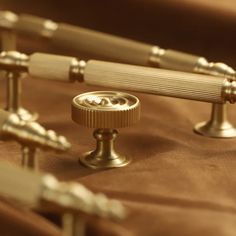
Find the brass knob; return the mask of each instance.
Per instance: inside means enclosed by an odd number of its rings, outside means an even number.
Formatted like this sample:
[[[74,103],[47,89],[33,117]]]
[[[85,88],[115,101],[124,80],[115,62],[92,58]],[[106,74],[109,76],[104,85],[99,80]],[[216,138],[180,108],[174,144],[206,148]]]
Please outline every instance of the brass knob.
[[[128,157],[118,154],[114,149],[114,141],[118,133],[115,128],[119,128],[128,127],[138,122],[140,118],[140,103],[137,97],[123,92],[105,91],[98,91],[81,94],[75,97],[72,102],[72,120],[81,125],[91,128],[95,128],[94,136],[97,141],[97,146],[95,150],[86,154],[80,158],[80,162],[86,166],[95,169],[107,168],[122,167],[130,163],[131,159]]]

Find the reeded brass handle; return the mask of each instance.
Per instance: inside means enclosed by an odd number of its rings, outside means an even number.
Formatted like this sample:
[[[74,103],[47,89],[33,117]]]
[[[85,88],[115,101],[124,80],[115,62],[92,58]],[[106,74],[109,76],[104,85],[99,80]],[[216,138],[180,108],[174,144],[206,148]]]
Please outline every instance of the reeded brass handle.
[[[152,46],[150,45],[135,41],[118,37],[111,35],[83,28],[71,26],[67,24],[59,24],[58,29],[54,32],[54,36],[52,37],[52,41],[58,44],[65,45],[72,45],[70,47],[74,50],[82,52],[89,52],[89,53],[104,59],[113,59],[124,62],[128,63],[132,63],[142,65],[147,65],[149,60],[150,52]]]
[[[88,84],[115,88],[154,94],[202,101],[216,103],[223,103],[226,101],[235,102],[235,82],[219,77],[182,72],[159,69],[137,66],[115,63],[91,60],[87,64],[83,61],[79,61],[75,58],[71,57],[64,57],[37,53],[30,56],[29,63],[29,72],[32,77],[36,77],[46,79],[65,81],[65,82],[84,79],[85,83]]]
[[[31,15],[21,14],[18,20],[14,27],[15,30],[28,34],[39,35],[51,38],[52,42],[59,45],[63,45],[64,47],[68,47],[76,51],[83,52],[92,53],[95,57],[96,55],[105,59],[114,59],[128,63],[133,63],[137,64],[146,65],[148,62],[152,45],[146,44],[132,40],[126,39],[96,31],[61,23],[58,24],[52,21],[43,18],[37,17]]]
[[[48,38],[52,36],[54,31],[58,28],[57,23],[54,22],[50,20],[35,16],[26,14],[22,14],[18,16],[18,20],[15,23],[12,28],[16,31],[22,33],[29,35],[40,36]]]
[[[120,220],[125,218],[128,213],[121,202],[111,199],[109,199],[104,195],[100,193],[94,193],[81,184],[76,182],[59,182],[54,176],[50,174],[34,173],[29,170],[25,170],[16,166],[0,161],[0,195],[15,200],[18,204],[22,204],[25,206],[40,208],[46,208],[50,211],[51,210],[60,213],[69,212],[77,214],[85,213],[115,220]]]
[[[85,52],[101,59],[111,59],[120,62],[141,65],[150,65],[167,69],[201,73],[222,76],[226,76],[235,79],[236,75],[235,71],[230,67],[222,63],[209,62],[203,57],[169,49],[163,49],[157,46],[136,41],[108,34],[92,30],[66,24],[62,23],[57,23],[48,19],[26,14],[22,14],[18,16],[15,13],[0,11],[0,27],[13,30],[21,33],[36,36],[40,36],[48,38],[54,43],[64,47],[69,48],[77,52]]]
[[[84,80],[86,84],[96,85],[117,88],[130,90],[160,95],[203,101],[217,103],[223,103],[224,99],[222,96],[222,88],[225,81],[221,78],[203,75],[198,75],[189,73],[172,71],[151,68],[127,65],[123,64],[94,61],[92,60],[87,63],[84,74]]]

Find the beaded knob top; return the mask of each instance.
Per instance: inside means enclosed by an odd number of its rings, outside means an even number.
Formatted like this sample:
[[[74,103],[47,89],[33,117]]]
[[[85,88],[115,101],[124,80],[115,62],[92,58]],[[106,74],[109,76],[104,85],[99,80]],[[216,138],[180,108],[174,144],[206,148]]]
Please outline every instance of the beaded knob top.
[[[139,121],[140,117],[140,103],[137,97],[134,96],[127,93],[111,91],[97,91],[95,92],[90,92],[79,95],[74,98],[72,102],[72,120],[81,125],[86,126],[90,128],[118,128],[127,127],[132,125]]]

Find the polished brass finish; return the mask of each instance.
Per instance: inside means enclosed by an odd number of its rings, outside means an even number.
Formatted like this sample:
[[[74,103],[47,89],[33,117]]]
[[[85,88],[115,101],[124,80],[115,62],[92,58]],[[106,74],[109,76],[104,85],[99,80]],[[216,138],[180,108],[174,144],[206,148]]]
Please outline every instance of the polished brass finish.
[[[84,73],[84,80],[86,84],[103,86],[147,93],[172,97],[175,97],[200,101],[219,103],[223,103],[226,101],[222,92],[226,79],[218,77],[182,72],[151,68],[114,63],[90,60],[87,63]]]
[[[212,75],[217,76],[226,77],[230,79],[235,80],[236,76],[236,72],[230,67],[227,65],[223,63],[217,63],[209,62],[204,58],[200,58],[198,61],[197,65],[195,66],[194,70],[196,73],[200,73]]]
[[[213,107],[217,107],[217,103],[223,103],[228,100],[224,98],[222,91],[224,82],[224,78],[214,78],[214,76],[222,77],[226,77],[231,81],[234,77],[234,70],[221,63],[209,63],[203,58],[199,58],[196,61],[196,56],[192,56],[192,62],[188,64],[189,71],[195,64],[195,72],[202,73],[212,73],[212,76],[201,75],[197,75],[181,72],[174,72],[168,71],[121,64],[95,61],[84,62],[72,57],[68,57],[36,53],[30,56],[28,64],[29,73],[33,77],[45,79],[50,79],[70,82],[75,81],[82,81],[83,78],[86,84],[90,84],[131,90],[162,95],[197,100],[215,103]],[[230,125],[231,129],[231,133],[228,126],[226,132],[231,134],[231,138],[235,134],[233,125]],[[216,109],[220,116],[225,111],[224,106],[220,106]],[[166,55],[163,50],[156,48],[156,55]],[[217,134],[215,133],[213,137],[225,137],[225,132]],[[184,64],[185,56],[181,53],[183,65],[182,67],[183,71],[186,64]],[[175,52],[171,52],[170,55],[174,54],[179,56],[180,53]],[[215,125],[217,122],[210,122],[211,125]],[[145,76],[145,85],[143,82]],[[216,114],[215,110],[212,114]],[[214,130],[218,130],[217,126]],[[212,133],[208,135],[212,137]],[[181,65],[181,60],[178,61]],[[205,79],[207,81],[201,81]],[[221,127],[225,127],[223,124]]]
[[[80,162],[86,166],[94,169],[98,169],[120,167],[127,165],[130,161],[128,157],[118,154],[114,149],[114,141],[118,133],[114,128],[128,127],[138,122],[140,118],[140,102],[136,97],[126,93],[109,91],[98,91],[96,92],[91,92],[79,95],[74,98],[72,102],[72,120],[81,125],[91,128],[95,128],[94,135],[97,142],[97,145],[95,150],[86,154],[80,158]]]
[[[15,51],[2,51],[0,54],[0,69],[3,70],[13,72],[19,72],[17,73],[27,72],[28,70],[28,65],[29,57],[25,54]]]
[[[228,121],[227,116],[227,109],[226,105],[212,104],[212,106],[211,117],[209,121],[199,123],[194,127],[194,131],[199,134],[210,137],[219,138],[231,138],[236,137],[236,127]],[[230,67],[223,63],[208,63],[203,57],[196,66],[194,70],[198,73],[212,74],[210,75],[225,77],[231,80],[236,80],[236,72]],[[230,89],[228,90],[227,85],[226,87],[225,94],[229,93]],[[229,100],[234,100],[229,97],[228,100],[233,103],[235,102]],[[235,84],[233,81],[233,88]]]
[[[32,121],[37,119],[38,118],[38,114],[36,113],[31,114],[30,112],[21,107],[21,92],[22,92],[20,79],[21,75],[17,72],[7,72],[6,76],[7,78],[7,105],[6,110],[13,113],[17,114],[22,120],[27,121]]]
[[[189,72],[193,72],[196,65],[198,63],[199,57],[194,55],[189,54],[173,50],[167,49],[158,48],[154,46],[151,51],[150,57],[149,59],[149,63],[154,66],[166,69]]]
[[[7,30],[13,30],[15,23],[19,20],[18,15],[10,11],[0,11],[0,28]]]
[[[57,207],[62,208],[62,213],[69,212],[75,213],[79,212],[83,212],[87,214],[91,214],[96,215],[100,217],[109,218],[117,220],[122,219],[126,216],[126,212],[122,205],[118,201],[114,200],[108,200],[106,196],[100,193],[95,194],[90,191],[82,185],[78,183],[72,182],[58,182],[52,175],[47,175],[43,177],[41,197],[45,203],[54,203]]]
[[[80,162],[85,166],[94,169],[103,169],[110,168],[123,167],[127,165],[131,162],[131,158],[127,156],[122,155],[118,153],[114,150],[114,141],[118,134],[117,130],[113,129],[98,129],[94,131],[94,139],[95,137],[97,143],[96,145],[96,149],[93,151],[86,153],[80,158]]]
[[[89,85],[95,85],[141,92],[166,96],[182,98],[213,103],[218,104],[222,104],[226,102],[235,103],[235,83],[232,79],[218,76],[200,74],[166,70],[162,69],[152,68],[100,61],[92,60],[86,62],[77,60],[76,58],[45,54],[39,53],[29,56],[28,70],[32,78],[36,78],[57,80],[67,82],[76,81],[81,81],[82,76],[84,82]],[[53,69],[49,69],[48,65]],[[61,64],[61,68],[57,69]]]
[[[153,46],[150,51],[150,55],[149,57],[148,64],[158,67],[159,67],[160,63],[160,59],[165,52],[165,50],[157,46]]]
[[[33,78],[50,79],[68,82],[77,80],[78,82],[83,75],[83,81],[87,84],[123,89],[166,96],[182,98],[207,102],[216,103],[235,102],[234,90],[235,84],[233,80],[218,76],[214,76],[174,71],[123,64],[92,60],[91,60],[86,63],[83,61],[79,62],[76,58],[37,53],[30,56],[28,66],[29,73]],[[53,65],[51,70],[49,70],[48,64]],[[59,65],[63,65],[58,70],[56,69]],[[55,65],[52,64],[55,60]]]
[[[1,63],[1,69],[7,72],[7,105],[6,109],[19,115],[22,120],[34,120],[38,118],[37,114],[32,114],[28,111],[22,108],[20,103],[21,83],[21,73],[25,69],[21,70],[21,65],[25,63],[26,55],[15,52],[16,48],[16,35],[13,28],[16,23],[19,19],[17,15],[11,12],[7,11],[0,11],[0,28],[2,28],[1,35],[1,42],[2,46],[1,50],[10,52],[3,52],[0,57]]]
[[[116,200],[110,200],[103,194],[99,193],[95,194],[82,185],[76,182],[60,182],[53,176],[49,174],[42,174],[39,172],[32,172],[32,170],[25,170],[9,163],[1,161],[0,164],[0,195],[8,197],[15,200],[23,205],[41,209],[46,208],[46,209],[63,213],[69,212],[77,214],[83,212],[83,213],[95,215],[101,217],[117,220],[124,219],[126,216],[126,211],[121,203]]]
[[[21,100],[21,82],[22,74],[28,70],[28,58],[29,57],[24,54],[14,51],[9,51],[7,52],[3,51],[0,55],[0,70],[6,71],[7,85],[7,105],[6,109],[11,112],[18,114],[21,119],[26,121],[29,120],[35,120],[39,117],[36,113],[32,114],[28,111],[23,108],[22,109],[20,98]]]
[[[225,79],[219,77],[182,72],[174,71],[123,64],[91,60],[84,64],[82,68],[74,66],[72,72],[71,62],[77,60],[72,57],[64,57],[53,55],[41,54],[37,53],[30,56],[29,63],[29,73],[32,78],[50,79],[68,82],[75,80],[72,78],[81,78],[82,75],[84,82],[88,84],[115,88],[154,94],[182,98],[215,103],[223,103],[226,101],[223,95],[222,91]],[[53,69],[49,69],[48,65],[52,65]],[[64,64],[57,70],[59,64]],[[79,65],[78,61],[74,65]],[[56,63],[53,65],[54,60]]]
[[[236,131],[235,127],[233,127],[231,123],[228,122],[227,117],[226,118],[227,113],[225,110],[227,107],[223,104],[213,104],[211,118],[208,122],[204,122],[200,123],[195,126],[194,131],[199,134],[210,137],[223,138],[231,138],[236,136]]]
[[[107,91],[97,91],[95,92],[90,92],[79,95],[74,98],[72,102],[72,119],[81,125],[85,126],[89,128],[102,128],[106,129],[115,128],[121,128],[130,126],[138,122],[140,118],[140,102],[136,97],[126,93],[121,92]]]
[[[83,213],[113,220],[121,220],[125,218],[127,214],[125,209],[119,201],[109,199],[104,195],[100,193],[95,194],[79,183],[73,182],[60,182],[53,176],[49,174],[40,174],[39,172],[35,173],[29,170],[23,170],[18,167],[4,162],[0,162],[0,195],[9,199],[12,199],[19,204],[23,205],[25,207],[40,209],[45,209],[52,212],[61,213],[63,225],[63,232],[67,236],[74,236],[83,235],[84,231],[86,223],[85,218],[80,215]]]
[[[114,59],[123,62],[141,65],[150,65],[167,69],[207,74],[218,76],[228,76],[226,77],[235,79],[235,73],[233,69],[222,63],[209,62],[203,57],[168,49],[163,49],[157,46],[142,43],[127,39],[122,38],[99,32],[69,25],[53,22],[49,20],[29,15],[25,15],[23,14],[13,20],[3,17],[5,19],[1,26],[4,28],[13,28],[17,31],[33,35],[39,35],[51,39],[54,43],[62,45],[65,47],[70,47],[77,51],[86,51],[97,56],[107,59]],[[227,110],[220,106],[216,110],[220,113]],[[234,137],[235,129],[232,124],[232,137]],[[224,134],[216,135],[216,136],[224,138]],[[209,133],[209,137],[216,137],[213,135]],[[218,106],[215,103],[212,107]],[[213,110],[211,114],[215,113]]]
[[[27,122],[23,121],[17,114],[11,113],[1,110],[0,113],[1,118],[0,125],[0,136],[2,140],[14,140],[18,142],[22,145],[22,166],[26,168],[32,168],[37,171],[38,166],[37,159],[35,153],[38,148],[45,150],[66,151],[71,147],[70,143],[66,139],[66,138],[62,136],[58,136],[54,131],[50,130],[45,130],[42,126],[35,122],[31,121],[31,122],[27,121]]]

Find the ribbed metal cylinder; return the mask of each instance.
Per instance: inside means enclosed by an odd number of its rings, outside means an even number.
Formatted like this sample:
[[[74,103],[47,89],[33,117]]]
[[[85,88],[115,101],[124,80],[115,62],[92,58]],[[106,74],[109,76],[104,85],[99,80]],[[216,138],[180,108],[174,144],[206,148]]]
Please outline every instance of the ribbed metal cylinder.
[[[140,118],[140,104],[139,100],[135,96],[125,93],[121,92],[109,91],[96,91],[82,94],[75,97],[72,102],[72,120],[81,125],[91,128],[118,128],[127,127],[132,125],[138,122]]]
[[[96,85],[114,88],[147,93],[195,100],[216,103],[224,103],[224,100],[222,96],[222,88],[225,80],[223,78],[204,75],[192,74],[190,73],[173,71],[136,66],[92,60],[88,62],[84,72],[84,79],[87,84]]]

